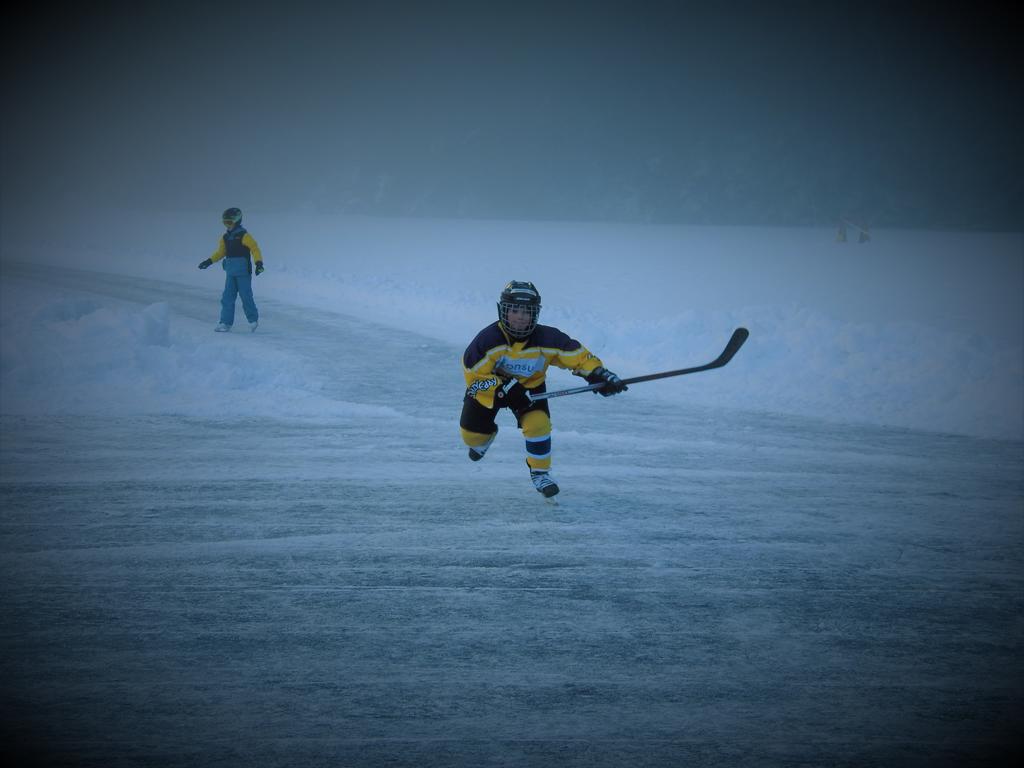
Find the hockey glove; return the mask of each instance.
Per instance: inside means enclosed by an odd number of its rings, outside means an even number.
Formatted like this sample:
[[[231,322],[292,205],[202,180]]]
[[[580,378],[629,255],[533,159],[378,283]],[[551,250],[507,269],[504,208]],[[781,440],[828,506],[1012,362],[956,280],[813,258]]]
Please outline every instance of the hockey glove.
[[[201,269],[206,269],[214,263],[211,259],[208,258],[203,261],[199,263],[198,268]]]
[[[496,393],[496,403],[498,407],[509,407],[514,413],[522,410],[529,406],[532,402],[528,397],[526,388],[520,383],[516,382],[513,386],[506,391],[500,390]]]
[[[258,276],[259,275],[264,271],[264,267],[262,262],[256,262],[255,270],[255,274]]]
[[[599,389],[595,390],[595,394],[600,394],[606,397],[628,390],[628,386],[624,385],[619,377],[610,371],[600,365],[585,377],[589,384],[597,384],[602,383],[605,385]]]

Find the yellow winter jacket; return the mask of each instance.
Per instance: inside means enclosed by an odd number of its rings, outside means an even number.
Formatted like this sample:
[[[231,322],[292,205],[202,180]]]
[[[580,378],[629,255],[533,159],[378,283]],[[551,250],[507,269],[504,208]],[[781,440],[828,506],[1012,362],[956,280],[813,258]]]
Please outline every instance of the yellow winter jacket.
[[[246,231],[244,231],[240,240],[242,246],[247,249],[253,261],[257,263],[262,263],[263,259],[262,254],[254,238]],[[217,250],[211,255],[210,260],[216,262],[228,255],[226,240],[222,237],[219,242]],[[242,251],[234,255],[245,255]]]

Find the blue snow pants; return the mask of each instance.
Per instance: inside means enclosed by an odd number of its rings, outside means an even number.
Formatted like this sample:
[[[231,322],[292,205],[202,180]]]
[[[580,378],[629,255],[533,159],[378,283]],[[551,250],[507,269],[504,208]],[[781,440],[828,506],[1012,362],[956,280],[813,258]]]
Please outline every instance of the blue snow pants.
[[[252,274],[233,274],[229,272],[225,277],[225,284],[222,296],[220,322],[228,326],[233,326],[237,295],[241,297],[244,313],[249,323],[257,322],[259,317],[252,290]]]

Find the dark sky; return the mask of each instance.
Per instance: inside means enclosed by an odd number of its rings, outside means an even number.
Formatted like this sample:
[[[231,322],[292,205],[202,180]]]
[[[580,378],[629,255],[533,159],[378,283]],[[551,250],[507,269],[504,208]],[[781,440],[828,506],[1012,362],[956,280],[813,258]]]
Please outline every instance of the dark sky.
[[[240,207],[405,215],[787,225],[832,223],[842,213],[876,226],[1023,229],[1021,26],[984,5],[949,11],[934,5],[783,3],[342,3],[333,8],[292,2],[270,10],[172,4],[103,4],[13,20],[4,28],[3,207],[105,204],[172,210]]]

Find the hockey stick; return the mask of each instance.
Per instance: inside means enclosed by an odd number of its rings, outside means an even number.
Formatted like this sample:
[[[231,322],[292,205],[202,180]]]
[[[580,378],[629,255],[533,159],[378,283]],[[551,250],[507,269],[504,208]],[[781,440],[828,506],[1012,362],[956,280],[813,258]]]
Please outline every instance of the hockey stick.
[[[749,336],[748,329],[737,327],[722,353],[713,361],[705,365],[623,379],[620,384],[626,385],[705,371],[726,366],[741,347]],[[531,401],[536,401],[601,389],[606,383],[596,383],[580,387],[532,395],[527,391]]]

